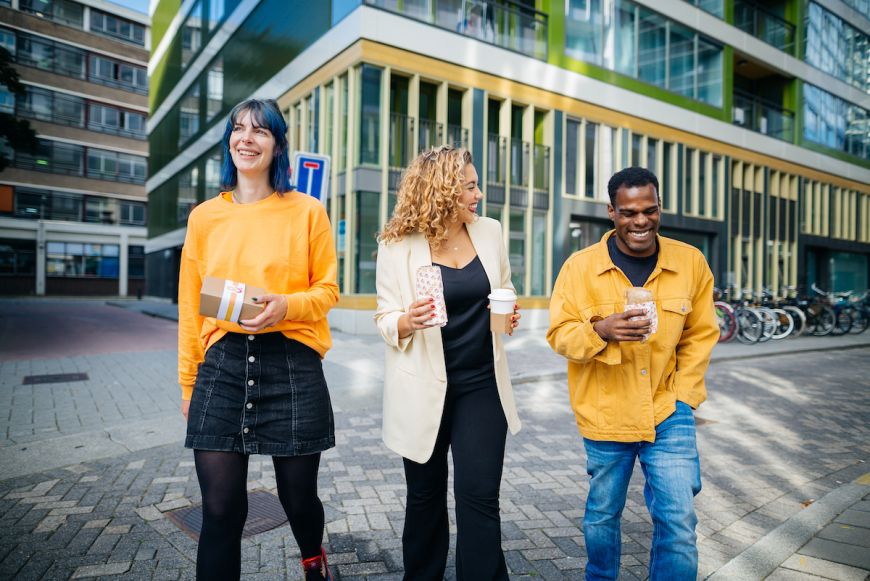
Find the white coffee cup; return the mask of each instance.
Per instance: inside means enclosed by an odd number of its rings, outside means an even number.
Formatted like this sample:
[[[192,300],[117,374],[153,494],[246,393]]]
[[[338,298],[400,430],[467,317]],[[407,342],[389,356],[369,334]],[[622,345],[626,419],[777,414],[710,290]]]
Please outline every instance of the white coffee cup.
[[[512,323],[511,316],[514,311],[514,306],[516,303],[517,297],[514,291],[510,289],[493,289],[491,293],[488,295],[490,307],[491,331],[499,333],[511,333],[512,329]]]
[[[491,312],[495,314],[512,314],[514,310],[514,305],[516,304],[517,296],[513,290],[509,289],[494,289],[488,296],[490,303]]]

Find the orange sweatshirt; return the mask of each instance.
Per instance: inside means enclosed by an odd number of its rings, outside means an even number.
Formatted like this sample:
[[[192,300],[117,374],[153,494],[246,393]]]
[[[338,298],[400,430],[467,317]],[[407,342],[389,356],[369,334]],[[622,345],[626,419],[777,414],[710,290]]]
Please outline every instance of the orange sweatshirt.
[[[336,254],[328,217],[322,204],[310,196],[293,191],[280,196],[276,193],[258,202],[247,204],[234,204],[230,193],[226,192],[197,206],[190,214],[181,260],[178,303],[179,317],[179,380],[184,401],[191,398],[199,366],[207,349],[228,332],[246,333],[238,324],[199,316],[199,295],[203,278],[209,276],[234,280],[265,289],[269,294],[285,294],[288,305],[285,320],[262,332],[277,331],[314,349],[323,357],[332,344],[326,314],[338,301],[339,292],[336,280]]]

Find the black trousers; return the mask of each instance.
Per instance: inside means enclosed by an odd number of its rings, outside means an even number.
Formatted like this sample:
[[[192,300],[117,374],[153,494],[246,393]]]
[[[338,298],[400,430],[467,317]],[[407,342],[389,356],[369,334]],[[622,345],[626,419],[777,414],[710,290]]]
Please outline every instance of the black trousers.
[[[402,539],[403,543],[404,579],[408,581],[440,581],[444,578],[449,542],[447,503],[448,449],[452,449],[454,468],[454,494],[456,502],[457,539],[456,554],[456,574],[459,581],[467,580],[484,581],[509,579],[502,549],[499,507],[499,492],[504,456],[507,425],[494,379],[474,389],[454,389],[449,386],[440,428],[432,457],[423,465],[404,458],[407,493],[406,515]]]

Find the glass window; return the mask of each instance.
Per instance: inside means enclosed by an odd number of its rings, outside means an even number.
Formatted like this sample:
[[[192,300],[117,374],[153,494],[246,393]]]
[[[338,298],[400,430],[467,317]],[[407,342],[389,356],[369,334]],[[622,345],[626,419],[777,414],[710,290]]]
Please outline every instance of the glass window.
[[[601,65],[604,43],[604,19],[600,0],[566,0],[565,36],[566,40],[566,54],[575,59]]]
[[[85,53],[79,49],[67,47],[60,45],[55,45],[55,65],[54,69],[57,73],[77,78],[85,78]]]
[[[122,224],[139,225],[145,225],[145,203],[119,201],[120,213],[120,218],[119,222]]]
[[[206,121],[209,121],[222,110],[223,106],[224,79],[223,70],[223,61],[221,56],[218,56],[212,63],[207,72],[207,98]]]
[[[179,176],[178,195],[176,207],[176,220],[178,225],[182,226],[186,224],[188,216],[197,203],[198,199],[198,191],[200,171],[198,165],[193,165],[187,170],[182,172]]]
[[[698,91],[697,98],[702,101],[718,107],[722,107],[722,48],[706,40],[702,37],[698,37],[697,42],[698,49],[697,54],[697,79]]]
[[[360,146],[360,164],[379,165],[380,113],[381,78],[382,73],[381,69],[370,65],[363,65],[361,72],[361,79],[362,87],[361,91]]]
[[[641,7],[639,16],[638,31],[639,36],[638,47],[638,78],[653,85],[664,87],[666,83],[666,64],[667,22],[665,18],[654,12]]]
[[[117,158],[117,153],[92,148],[88,150],[88,177],[99,179],[116,177],[118,173]]]
[[[125,63],[119,63],[106,58],[90,54],[90,71],[89,76],[90,80],[109,86],[128,89],[141,93],[147,92],[147,70],[141,67]]]
[[[618,0],[614,12],[613,33],[614,37],[613,48],[606,46],[605,51],[605,66],[623,74],[637,78],[636,29],[635,31],[636,9],[632,3]]]
[[[56,220],[77,221],[81,221],[81,210],[82,200],[81,196],[52,192],[50,199],[50,218]]]
[[[585,177],[584,184],[584,197],[595,199],[595,184],[596,166],[595,162],[596,146],[596,137],[598,125],[594,123],[586,122],[584,172]]]
[[[518,295],[526,294],[524,285],[525,277],[525,242],[526,238],[525,229],[525,212],[521,210],[511,209],[509,223],[509,260],[511,269],[512,281]]]
[[[0,112],[10,114],[14,114],[15,108],[16,96],[4,85],[0,83]]]
[[[91,30],[95,32],[103,34],[139,45],[144,45],[145,30],[143,25],[111,14],[105,13],[93,8],[91,10]]]
[[[188,141],[191,137],[198,133],[200,126],[199,122],[200,116],[200,87],[198,83],[194,83],[189,89],[181,101],[179,113],[179,146]]]
[[[81,175],[82,171],[83,157],[83,148],[77,145],[55,142],[53,148],[53,158],[54,172],[75,175]]]
[[[658,140],[649,138],[647,140],[647,158],[644,166],[644,160],[639,161],[641,165],[657,175],[659,171],[657,167],[657,158],[658,154],[657,149]]]
[[[18,98],[18,105],[19,113],[23,116],[44,120],[51,120],[52,114],[52,92],[48,90],[27,85],[24,94]]]
[[[722,47],[687,28],[629,0],[564,0],[566,9],[565,30],[565,55],[594,64],[675,92],[682,95],[722,107]]]
[[[870,126],[868,126],[868,112],[862,108],[848,103],[831,94],[805,82],[803,86],[804,116],[804,139],[834,149],[847,152],[866,159],[870,153]]]
[[[113,107],[94,103],[89,104],[89,128],[93,129],[98,128],[107,128],[116,129],[120,127],[120,111]]]
[[[19,8],[23,11],[32,13],[47,19],[59,22],[82,29],[83,21],[83,6],[76,2],[69,0],[19,0]]]
[[[0,47],[5,48],[14,58],[16,54],[16,39],[14,31],[0,26]]]
[[[319,141],[320,117],[320,91],[316,89],[308,98],[308,147],[310,152],[320,152]]]
[[[348,123],[348,90],[348,79],[347,75],[342,75],[339,79],[339,85],[340,89],[339,98],[339,154],[337,168],[340,171],[344,171],[347,166],[347,161],[348,153],[347,149]]]
[[[377,252],[378,247],[376,236],[379,229],[379,206],[380,194],[373,192],[357,192],[356,218],[355,263],[356,268],[355,277],[355,293],[375,293],[375,279]]]
[[[143,114],[126,111],[123,114],[124,123],[123,124],[124,129],[133,134],[145,136],[146,130],[146,116]]]
[[[531,277],[531,294],[539,296],[546,294],[546,284],[545,280],[546,268],[546,245],[547,223],[547,214],[540,212],[534,212],[532,218],[532,244]]]
[[[688,0],[689,2],[710,13],[720,18],[724,18],[724,0]]]
[[[695,150],[691,148],[686,148],[685,151],[683,170],[684,179],[683,190],[683,198],[684,202],[683,213],[688,214],[695,214],[697,210],[693,205],[694,192],[693,165],[695,157]]]
[[[0,275],[31,275],[35,274],[35,267],[36,245],[35,241],[10,239],[0,239]]]
[[[54,105],[54,121],[60,123],[72,126],[83,127],[84,125],[85,112],[84,99],[73,96],[55,93],[53,101]]]
[[[574,195],[577,193],[577,185],[578,163],[580,122],[570,119],[566,122],[565,166],[565,194]]]
[[[694,97],[694,34],[687,28],[671,23],[670,25],[668,71],[669,75],[669,90],[688,97]]]
[[[53,70],[54,66],[54,44],[50,41],[27,35],[21,34],[18,39],[17,60],[23,64],[46,70]]]
[[[145,183],[146,163],[145,158],[138,156],[121,153],[118,156],[118,161],[119,181],[138,183]]]
[[[144,246],[130,245],[128,248],[128,278],[144,278],[145,274],[145,255]],[[143,214],[144,216],[144,208],[142,208]]]
[[[202,45],[202,0],[200,0],[195,3],[183,25],[181,33],[182,42],[181,55],[182,68],[186,68],[192,59],[199,51]]]
[[[94,55],[90,55],[90,74],[92,78],[98,78],[108,80],[115,80],[115,67],[114,62],[108,59]]]
[[[205,172],[205,197],[210,198],[218,195],[221,187],[220,181],[220,177],[222,158],[221,150],[216,150],[206,159]]]
[[[870,89],[870,80],[867,75],[870,70],[870,38],[865,31],[860,31],[814,2],[809,2],[805,22],[804,47],[805,60],[809,64],[825,72],[857,87],[864,92]]]
[[[86,201],[86,212],[85,221],[93,223],[114,224],[116,221],[117,201],[113,199],[89,196]]]
[[[223,21],[225,14],[225,4],[226,0],[209,0],[209,12],[208,14],[209,24],[208,28],[210,33]]]

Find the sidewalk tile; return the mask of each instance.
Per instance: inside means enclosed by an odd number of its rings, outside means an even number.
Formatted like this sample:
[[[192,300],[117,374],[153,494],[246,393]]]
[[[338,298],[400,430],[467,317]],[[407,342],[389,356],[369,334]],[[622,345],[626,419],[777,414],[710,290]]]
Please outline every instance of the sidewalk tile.
[[[837,581],[864,581],[868,576],[868,572],[864,570],[826,560],[799,554],[795,554],[781,564],[781,568],[817,575]]]
[[[814,538],[798,551],[799,554],[811,556],[843,564],[861,568],[870,571],[870,552],[865,548],[819,538]]]

